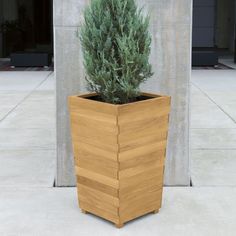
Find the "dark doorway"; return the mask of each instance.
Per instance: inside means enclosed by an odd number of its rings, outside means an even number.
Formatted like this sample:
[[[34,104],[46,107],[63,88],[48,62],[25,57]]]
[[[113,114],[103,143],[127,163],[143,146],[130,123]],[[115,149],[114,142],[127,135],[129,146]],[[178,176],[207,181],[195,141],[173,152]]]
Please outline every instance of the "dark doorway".
[[[235,48],[236,40],[236,0],[194,0],[193,17],[193,66],[213,66],[218,65],[218,59],[225,58],[232,58],[232,62],[236,52]]]
[[[9,58],[12,53],[20,52],[23,53],[49,53],[52,57],[53,51],[53,28],[52,5],[52,0],[0,0],[0,58]]]

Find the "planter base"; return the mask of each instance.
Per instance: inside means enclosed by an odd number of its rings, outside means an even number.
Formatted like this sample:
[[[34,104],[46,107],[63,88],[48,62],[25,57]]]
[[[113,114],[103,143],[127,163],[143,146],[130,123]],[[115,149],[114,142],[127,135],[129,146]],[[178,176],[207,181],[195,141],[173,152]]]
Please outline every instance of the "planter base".
[[[118,228],[121,228],[125,225],[122,223],[118,224],[116,224],[114,225]]]
[[[122,228],[126,222],[121,223],[117,223],[111,222],[115,224],[116,228]],[[91,211],[91,213],[83,209],[81,209],[81,212],[85,214],[89,214],[87,213],[93,214]],[[149,213],[151,213],[155,214],[159,213],[159,209],[157,210],[155,210]]]
[[[100,102],[86,98],[93,95],[88,95],[80,97],[70,97],[70,102],[71,122],[73,146],[75,159],[75,168],[77,183],[79,205],[84,213],[88,212],[103,218],[114,223],[118,228],[123,226],[123,224],[134,219],[152,212],[157,213],[161,207],[163,186],[163,178],[166,150],[169,114],[170,110],[170,97],[148,94],[142,94],[150,97],[150,99],[123,105],[114,105]]]
[[[154,211],[153,210],[153,214],[155,214],[159,213],[159,209]]]
[[[87,210],[81,209],[81,212],[85,214],[89,213],[86,211]]]

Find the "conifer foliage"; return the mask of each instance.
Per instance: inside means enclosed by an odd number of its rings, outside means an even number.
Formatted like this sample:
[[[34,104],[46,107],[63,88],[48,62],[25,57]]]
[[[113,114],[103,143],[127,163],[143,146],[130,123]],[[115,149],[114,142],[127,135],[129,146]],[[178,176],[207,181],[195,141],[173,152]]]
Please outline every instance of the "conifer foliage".
[[[90,4],[86,9],[84,13],[84,22],[81,28],[80,37],[82,45],[84,58],[84,64],[87,76],[87,80],[89,89],[98,93],[104,102],[116,104],[123,104],[135,101],[140,95],[140,84],[152,76],[152,69],[149,61],[151,38],[148,30],[149,24],[149,18],[142,15],[142,11],[137,6],[134,0],[92,0]]]

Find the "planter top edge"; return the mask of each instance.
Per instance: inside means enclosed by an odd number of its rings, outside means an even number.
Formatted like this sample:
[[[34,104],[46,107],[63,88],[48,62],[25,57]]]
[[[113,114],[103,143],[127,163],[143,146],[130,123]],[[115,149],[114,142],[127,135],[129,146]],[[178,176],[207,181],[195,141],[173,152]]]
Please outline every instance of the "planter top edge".
[[[154,100],[164,99],[162,98],[170,99],[171,97],[167,95],[158,94],[145,92],[141,92],[141,95],[150,97],[150,99],[144,100],[142,100],[134,102],[123,104],[115,104],[103,102],[101,101],[87,99],[90,97],[96,96],[98,94],[96,93],[87,93],[75,95],[69,96],[69,98],[75,99],[79,99],[86,100],[88,102],[93,103],[97,103],[105,105],[112,106],[117,108],[118,107],[124,107],[128,105],[135,104],[144,103],[148,101]]]

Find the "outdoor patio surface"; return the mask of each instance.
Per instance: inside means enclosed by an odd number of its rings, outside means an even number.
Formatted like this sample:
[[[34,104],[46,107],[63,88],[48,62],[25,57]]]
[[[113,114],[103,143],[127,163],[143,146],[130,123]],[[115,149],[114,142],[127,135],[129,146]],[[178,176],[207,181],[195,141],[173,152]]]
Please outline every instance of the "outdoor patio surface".
[[[126,224],[122,229],[118,229],[111,223],[89,214],[82,214],[78,208],[75,188],[29,188],[25,189],[18,187],[16,188],[1,188],[0,197],[0,235],[3,236],[160,236],[234,236],[236,231],[236,188],[217,187],[193,188],[165,188],[163,207],[158,214],[150,214]]]
[[[191,107],[191,149],[190,153],[192,182],[194,186],[236,186],[236,70],[197,70],[192,72]]]
[[[126,224],[123,229],[116,229],[111,223],[89,214],[82,214],[78,208],[75,188],[53,188],[55,173],[55,116],[54,79],[52,72],[0,72],[0,236],[71,236],[75,235],[84,236],[129,236],[138,235],[155,236],[159,235],[170,236],[233,236],[236,231],[236,104],[236,70],[194,70],[192,74],[191,87],[191,148],[190,152],[192,187],[166,187],[164,191],[163,206],[159,214],[150,214],[139,219]]]
[[[55,174],[55,110],[54,81],[52,72],[0,72],[0,186],[52,187],[54,182]]]

